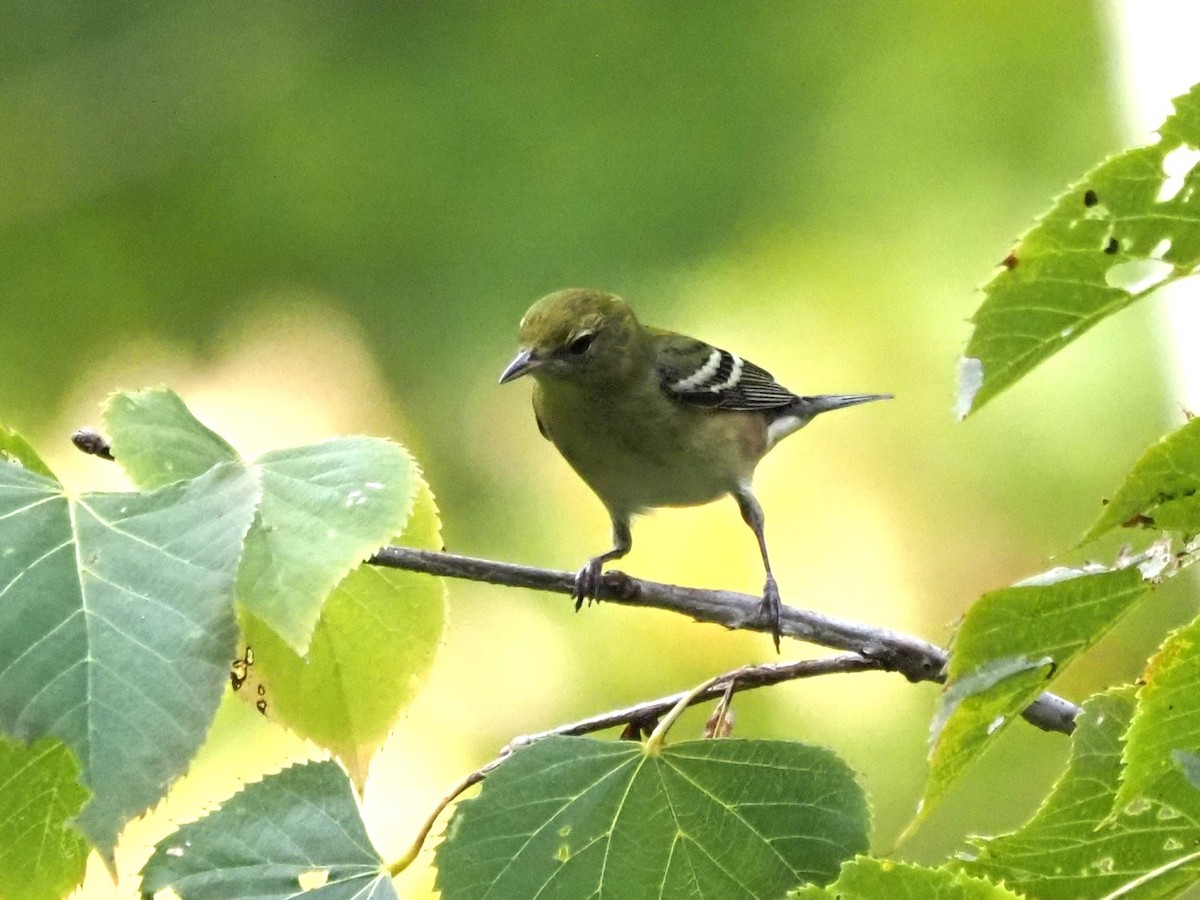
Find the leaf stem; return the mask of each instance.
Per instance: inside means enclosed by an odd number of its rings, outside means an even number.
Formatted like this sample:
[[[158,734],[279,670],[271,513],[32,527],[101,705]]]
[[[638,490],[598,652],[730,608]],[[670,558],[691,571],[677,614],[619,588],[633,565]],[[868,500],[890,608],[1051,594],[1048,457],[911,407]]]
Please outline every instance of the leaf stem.
[[[665,741],[666,735],[682,713],[689,706],[704,692],[718,683],[725,682],[733,683],[734,674],[716,676],[707,680],[683,695],[671,710],[661,720],[645,743],[645,750],[647,754],[656,754],[660,752]]]
[[[450,788],[437,803],[420,828],[408,850],[401,856],[387,866],[387,872],[393,878],[397,876],[416,860],[439,816],[458,796],[475,784],[483,780],[488,770],[499,764],[502,758],[498,758],[487,765],[470,773]]]

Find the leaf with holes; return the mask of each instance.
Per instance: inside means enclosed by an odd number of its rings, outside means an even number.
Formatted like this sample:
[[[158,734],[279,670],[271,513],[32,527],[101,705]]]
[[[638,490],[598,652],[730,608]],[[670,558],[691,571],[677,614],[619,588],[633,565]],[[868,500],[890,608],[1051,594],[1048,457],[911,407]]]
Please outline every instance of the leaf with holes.
[[[1060,568],[982,597],[969,609],[954,638],[947,667],[947,681],[933,729],[929,780],[917,823],[938,804],[969,765],[994,742],[998,735],[1068,664],[1110,630],[1149,589],[1142,572],[1133,564],[1120,569],[1095,571]]]
[[[88,791],[78,782],[79,766],[65,745],[49,737],[27,747],[0,738],[0,897],[34,900],[56,900],[70,892],[82,879],[89,847],[83,836],[67,825],[87,799]]]
[[[1057,200],[1051,210],[1024,236],[1003,263],[1001,271],[984,287],[985,300],[973,317],[974,330],[960,364],[958,413],[961,417],[978,408],[1106,317],[1152,292],[1156,287],[1191,274],[1200,262],[1200,123],[1200,88],[1199,84],[1174,101],[1175,113],[1163,123],[1157,143],[1113,156],[1095,168]]]
[[[1155,528],[1179,531],[1190,537],[1200,531],[1200,458],[1200,418],[1194,418],[1149,448],[1136,463],[1123,484],[1105,508],[1100,518],[1083,539],[1089,541],[1122,524],[1140,524]]]
[[[1003,883],[1026,897],[1042,900],[1069,900],[1104,896],[1139,877],[1192,851],[1200,842],[1200,829],[1191,818],[1200,806],[1200,791],[1193,797],[1181,797],[1176,807],[1145,800],[1112,814],[1122,770],[1122,737],[1134,711],[1134,690],[1126,686],[1093,697],[1085,703],[1071,741],[1071,755],[1067,769],[1037,813],[1017,832],[992,838],[973,838],[971,850],[960,855],[959,867],[968,874]],[[1126,895],[1136,899],[1176,897],[1183,886],[1196,880],[1200,870],[1200,862],[1173,870]]]
[[[306,890],[321,900],[393,900],[397,896],[381,859],[368,836],[347,775],[332,761],[296,765],[251,785],[200,820],[183,826],[156,845],[153,855],[142,870],[142,894],[147,897],[169,888],[183,900],[224,900],[231,897],[291,898]]]
[[[94,794],[78,818],[79,828],[109,857],[123,823],[160,799],[197,750],[216,712],[237,635],[232,590],[244,539],[260,495],[255,478],[241,467],[226,465],[149,493],[107,493],[68,497],[59,482],[20,465],[0,466],[0,729],[24,742],[49,735],[62,739],[82,765],[82,780]]]
[[[829,750],[790,742],[719,740],[679,743],[651,753],[643,743],[552,737],[520,750],[487,777],[479,797],[459,803],[437,850],[437,885],[446,900],[499,898],[612,896],[621,898],[696,896],[747,898],[780,896],[789,888],[809,880],[823,885],[835,877],[840,863],[867,848],[869,816],[864,796],[847,766]]]
[[[422,574],[363,564],[341,581],[324,605],[306,657],[299,656],[270,629],[250,615],[243,616],[243,634],[254,660],[238,693],[252,703],[263,702],[267,715],[338,755],[360,791],[364,788],[369,763],[402,709],[412,700],[430,669],[441,634],[445,612],[445,580]],[[418,474],[419,486],[411,517],[395,543],[437,550],[441,547],[440,524],[433,496]]]
[[[927,867],[866,857],[861,857],[845,862],[836,881],[824,887],[809,885],[790,892],[787,896],[788,900],[902,900],[1020,900],[1020,896],[1003,887],[952,869]]]
[[[326,598],[350,571],[403,529],[411,510],[417,482],[416,464],[402,447],[382,439],[349,436],[306,446],[269,452],[246,467],[261,484],[262,502],[249,535],[237,581],[238,598],[247,610],[277,633],[296,653],[305,654]],[[193,474],[237,456],[229,445],[199,422],[176,395],[165,389],[113,395],[104,413],[116,459],[139,486],[155,487],[184,473]]]

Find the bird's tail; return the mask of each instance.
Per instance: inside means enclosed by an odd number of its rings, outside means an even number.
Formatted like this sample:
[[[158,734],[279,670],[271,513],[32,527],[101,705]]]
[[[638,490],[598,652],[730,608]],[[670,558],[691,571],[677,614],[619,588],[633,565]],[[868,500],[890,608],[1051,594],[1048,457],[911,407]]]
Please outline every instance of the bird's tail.
[[[771,447],[784,437],[803,427],[819,414],[830,411],[873,401],[892,399],[892,394],[848,394],[846,395],[819,395],[803,397],[797,396],[789,406],[779,408],[769,422],[767,446]]]

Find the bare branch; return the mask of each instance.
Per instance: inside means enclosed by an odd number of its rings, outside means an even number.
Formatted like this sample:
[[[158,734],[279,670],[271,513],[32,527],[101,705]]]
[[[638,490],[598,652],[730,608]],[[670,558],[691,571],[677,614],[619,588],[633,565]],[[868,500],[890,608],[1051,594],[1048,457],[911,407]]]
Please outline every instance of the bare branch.
[[[802,641],[851,652],[873,661],[878,669],[900,673],[913,682],[925,681],[942,682],[947,652],[940,647],[910,635],[784,605],[782,613],[782,634]],[[759,618],[760,598],[737,592],[692,588],[637,579],[618,571],[607,571],[600,580],[597,593],[600,600],[628,605],[653,607],[687,615],[696,620],[730,628],[770,632],[770,623]],[[569,595],[574,585],[574,574],[440,552],[388,545],[376,553],[369,562],[379,565],[505,586],[530,588]],[[1079,708],[1061,697],[1045,692],[1022,714],[1032,724],[1044,730],[1071,734]]]
[[[724,674],[694,698],[693,704],[721,697],[728,690],[733,693],[820,675],[876,670],[884,668],[878,661],[852,652],[822,659],[748,666]],[[686,691],[601,714],[514,739],[501,751],[501,757],[519,748],[552,735],[578,736],[622,725],[635,725],[649,731],[657,719],[671,709],[687,695]]]

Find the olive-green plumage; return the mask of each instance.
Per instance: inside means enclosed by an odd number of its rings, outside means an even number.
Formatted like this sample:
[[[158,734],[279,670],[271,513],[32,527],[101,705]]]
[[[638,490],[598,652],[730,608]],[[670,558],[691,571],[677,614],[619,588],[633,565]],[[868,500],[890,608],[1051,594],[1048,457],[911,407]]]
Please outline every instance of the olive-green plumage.
[[[767,557],[761,510],[749,487],[756,464],[776,443],[821,412],[878,399],[888,395],[829,395],[801,398],[775,382],[768,372],[735,355],[682,335],[641,325],[630,307],[619,298],[597,291],[574,289],[547,295],[532,306],[520,323],[519,353],[500,378],[502,383],[530,373],[536,381],[533,402],[539,428],[606,506],[613,523],[614,549],[589,561],[576,577],[576,604],[594,596],[603,563],[624,556],[632,546],[629,524],[633,515],[654,507],[700,505],[731,493],[758,539],[767,575],[763,609],[779,646],[780,601]]]

